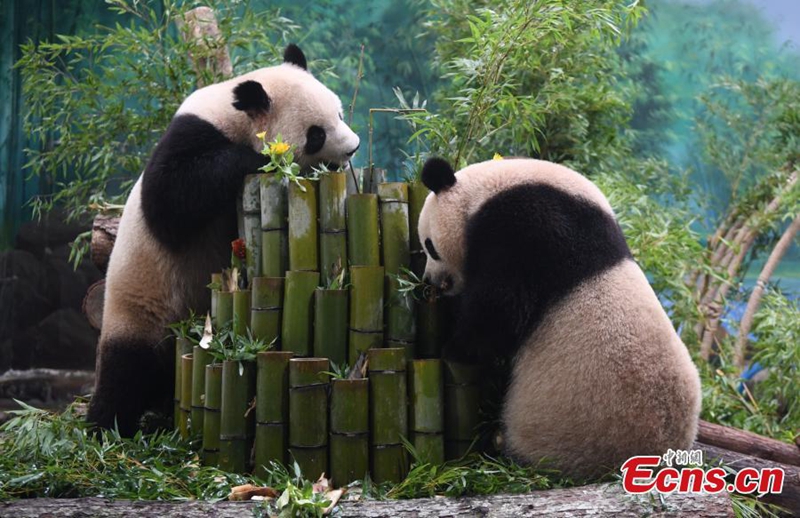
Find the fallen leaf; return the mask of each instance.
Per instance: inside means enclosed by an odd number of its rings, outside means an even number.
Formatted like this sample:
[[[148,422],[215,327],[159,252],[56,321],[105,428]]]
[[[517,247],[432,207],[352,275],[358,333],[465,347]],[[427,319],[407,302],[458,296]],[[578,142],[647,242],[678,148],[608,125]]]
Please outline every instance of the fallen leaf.
[[[279,493],[274,489],[270,487],[261,487],[250,484],[246,484],[244,485],[236,486],[231,489],[231,492],[228,496],[228,500],[235,501],[244,501],[252,499],[253,497],[270,498],[275,498],[279,496]]]
[[[199,343],[200,347],[204,349],[208,349],[213,338],[213,333],[210,314],[207,313],[205,322],[204,327],[203,335]]]

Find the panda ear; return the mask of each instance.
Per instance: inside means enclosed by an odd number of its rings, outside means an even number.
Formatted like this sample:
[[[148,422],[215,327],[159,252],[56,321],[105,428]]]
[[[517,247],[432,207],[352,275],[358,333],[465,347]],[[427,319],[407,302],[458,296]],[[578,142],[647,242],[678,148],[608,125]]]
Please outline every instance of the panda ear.
[[[303,70],[307,70],[307,61],[305,56],[303,52],[297,45],[293,44],[289,44],[284,51],[283,59],[285,63],[289,63],[297,66],[303,69]]]
[[[438,194],[442,191],[446,190],[456,183],[456,178],[455,173],[451,165],[445,159],[435,157],[427,160],[422,169],[421,177],[423,184],[436,194]]]
[[[234,98],[233,106],[238,110],[246,112],[251,118],[268,112],[270,108],[270,98],[259,82],[251,80],[247,80],[238,84],[233,90]]]

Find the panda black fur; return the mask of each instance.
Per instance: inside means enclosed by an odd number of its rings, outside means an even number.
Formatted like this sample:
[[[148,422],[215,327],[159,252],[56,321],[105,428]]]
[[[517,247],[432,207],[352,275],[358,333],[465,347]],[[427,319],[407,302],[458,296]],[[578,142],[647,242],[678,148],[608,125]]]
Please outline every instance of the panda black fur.
[[[164,344],[165,325],[186,318],[190,308],[202,313],[209,307],[206,284],[211,273],[229,265],[231,241],[237,237],[236,200],[245,175],[256,172],[266,161],[259,152],[263,144],[257,133],[266,132],[267,141],[279,136],[296,147],[295,160],[305,169],[323,162],[344,163],[359,147],[359,138],[343,121],[340,99],[306,71],[306,59],[299,47],[288,45],[282,63],[199,89],[184,101],[158,144],[126,203],[107,274],[103,325],[99,346],[94,393],[86,420],[105,428],[117,424],[122,435],[133,435],[145,409],[168,408],[174,361]]]
[[[563,166],[530,159],[498,160],[472,165],[456,173],[441,159],[432,159],[424,166],[422,180],[432,190],[420,215],[419,233],[428,255],[425,278],[447,293],[460,295],[460,312],[455,334],[444,350],[447,358],[486,365],[505,358],[511,361],[511,376],[502,409],[503,441],[508,454],[528,464],[547,463],[578,480],[597,476],[616,468],[630,456],[662,453],[669,449],[689,449],[695,436],[701,398],[698,373],[641,269],[636,265],[606,198],[588,179]]]

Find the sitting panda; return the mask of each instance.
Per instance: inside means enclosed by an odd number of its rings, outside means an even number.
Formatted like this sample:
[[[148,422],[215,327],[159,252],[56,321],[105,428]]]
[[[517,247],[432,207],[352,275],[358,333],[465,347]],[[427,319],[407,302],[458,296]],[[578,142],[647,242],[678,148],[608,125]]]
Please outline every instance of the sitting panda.
[[[236,200],[246,174],[255,173],[267,160],[259,152],[264,145],[257,134],[265,131],[268,142],[280,134],[284,141],[295,146],[295,159],[304,169],[320,163],[345,163],[359,148],[359,138],[343,120],[340,99],[307,71],[305,55],[295,44],[286,47],[283,65],[264,68],[195,91],[182,103],[128,197],[107,272],[103,325],[99,344],[94,393],[89,406],[87,421],[105,428],[117,425],[123,437],[134,434],[145,409],[168,407],[172,382],[174,358],[163,345],[167,324],[187,318],[190,308],[202,313],[208,309],[210,297],[206,288],[210,274],[230,265],[231,243],[237,236]]]
[[[531,159],[496,160],[472,165],[455,173],[446,161],[432,157],[423,168],[422,181],[430,190],[419,219],[419,233],[428,257],[424,278],[447,294],[460,294],[459,317],[454,337],[445,347],[445,358],[488,365],[503,357],[510,361],[511,369],[501,415],[503,446],[511,457],[534,466],[543,461],[576,480],[596,477],[619,467],[628,457],[690,448],[696,433],[701,397],[698,373],[642,271],[634,261],[608,201],[592,182],[564,166]]]

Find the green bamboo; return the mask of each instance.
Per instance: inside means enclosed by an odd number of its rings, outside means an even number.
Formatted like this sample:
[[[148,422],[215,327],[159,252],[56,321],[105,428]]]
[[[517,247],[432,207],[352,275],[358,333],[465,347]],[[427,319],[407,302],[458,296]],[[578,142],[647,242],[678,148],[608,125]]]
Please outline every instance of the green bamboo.
[[[323,284],[328,285],[337,274],[347,268],[346,200],[347,196],[346,188],[347,178],[347,173],[330,173],[322,175],[320,179],[320,268]]]
[[[192,378],[191,383],[191,429],[193,435],[198,435],[203,431],[204,411],[205,385],[205,366],[212,362],[212,357],[206,350],[199,346],[193,346]]]
[[[340,379],[332,381],[330,409],[330,463],[332,483],[338,488],[357,480],[362,480],[369,470],[369,386],[368,379]]]
[[[219,289],[211,289],[211,304],[210,313],[212,318],[216,320],[217,310],[217,305]],[[222,273],[211,273],[211,285],[221,286],[222,278]]]
[[[351,286],[350,294],[349,337],[349,343],[348,362],[352,365],[356,362],[361,353],[373,348],[383,347],[383,318],[384,268],[379,266],[351,266],[350,270]]]
[[[287,226],[288,209],[286,184],[274,172],[261,175],[260,196],[261,223],[262,237],[262,275],[270,277],[283,277],[288,267],[288,247]]]
[[[222,363],[215,363],[205,366],[205,392],[202,447],[203,447],[203,460],[205,465],[213,466],[217,466],[219,458],[220,432],[220,417],[222,381]]]
[[[379,243],[378,207],[377,194],[354,194],[349,196],[346,203],[347,213],[347,223],[348,261],[351,266],[380,266]]]
[[[255,429],[255,412],[248,411],[255,394],[256,370],[255,362],[239,361],[223,361],[222,377],[219,467],[226,471],[240,473],[247,471]]]
[[[426,256],[419,238],[418,227],[421,210],[430,191],[421,181],[416,181],[409,184],[408,190],[409,196],[409,219],[410,241],[411,265],[411,270],[421,279],[424,273],[426,261]]]
[[[192,344],[186,337],[176,337],[175,342],[175,356],[174,372],[175,376],[174,391],[174,427],[177,431],[182,429],[182,421],[183,417],[180,406],[182,387],[182,355],[192,352]]]
[[[387,303],[385,315],[386,323],[385,346],[390,347],[405,347],[407,352],[407,359],[414,359],[415,324],[413,299],[410,294],[402,293],[397,278],[404,268],[410,269],[408,187],[407,183],[383,183],[378,185],[378,193],[380,202],[382,247],[382,257],[386,275],[386,289]]]
[[[251,290],[239,290],[234,292],[233,293],[233,330],[237,335],[246,336],[250,325],[251,307]]]
[[[332,363],[339,365],[347,361],[348,321],[348,290],[344,289],[333,290],[329,289],[316,289],[314,296],[314,345],[313,352],[316,357],[329,358]]]
[[[306,179],[301,179],[298,183],[290,182],[288,194],[289,220],[289,266],[291,271],[318,271],[319,266],[317,208],[317,189],[316,182]]]
[[[408,467],[408,461],[402,439],[408,435],[407,383],[405,348],[385,348],[368,350],[370,395],[371,461],[371,475],[373,480],[379,484],[387,481],[398,483],[405,477]]]
[[[253,337],[257,339],[264,339],[268,344],[275,342],[279,347],[282,310],[285,285],[283,277],[256,277],[252,281],[251,320],[250,324]]]
[[[285,285],[284,307],[282,316],[281,339],[281,346],[283,350],[292,351],[298,356],[311,356],[313,341],[313,296],[319,282],[319,272],[289,271],[286,278]]]
[[[445,386],[444,390],[445,400],[444,411],[445,429],[445,455],[448,460],[459,458],[467,453],[477,434],[477,427],[479,423],[480,383],[482,370],[480,366],[468,365],[444,360],[443,365]]]
[[[216,327],[220,328],[231,322],[233,317],[233,292],[219,290],[217,296],[217,302]]]
[[[329,361],[325,358],[294,358],[289,361],[289,438],[290,452],[306,478],[316,480],[323,472],[327,473],[328,425],[327,402],[328,375],[323,373],[329,369]]]
[[[266,469],[272,461],[286,464],[289,414],[289,361],[294,353],[282,351],[268,351],[257,354],[256,415],[256,433],[254,451],[255,475],[263,478],[267,476]]]
[[[425,462],[436,464],[444,463],[444,432],[443,410],[444,390],[442,372],[442,362],[438,359],[421,359],[410,362],[409,383],[410,410],[409,417],[409,424],[411,432],[411,443],[415,448],[419,457]]]
[[[181,356],[181,375],[180,418],[180,433],[183,438],[189,438],[190,434],[190,418],[192,394],[192,365],[193,361],[192,354],[188,353]]]
[[[260,202],[260,196],[261,174],[251,174],[244,177],[242,198],[243,234],[239,236],[245,240],[246,248],[246,260],[247,278],[251,279],[262,274],[262,232]]]
[[[433,296],[417,302],[417,311],[416,320],[417,324],[416,335],[416,357],[421,358],[442,358],[442,346],[448,335],[447,317],[449,312],[449,298]]]

